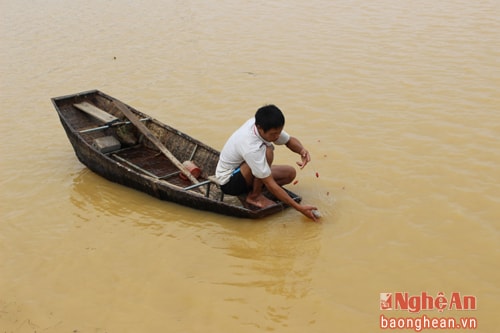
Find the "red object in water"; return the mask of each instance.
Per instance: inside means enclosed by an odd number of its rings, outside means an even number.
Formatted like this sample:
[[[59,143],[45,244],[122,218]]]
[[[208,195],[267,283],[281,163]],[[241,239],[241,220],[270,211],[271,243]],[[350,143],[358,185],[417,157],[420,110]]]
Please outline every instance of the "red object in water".
[[[319,174],[320,173],[316,172],[316,177],[319,178]]]
[[[295,180],[293,183],[293,185],[296,185],[298,182],[298,180]]]

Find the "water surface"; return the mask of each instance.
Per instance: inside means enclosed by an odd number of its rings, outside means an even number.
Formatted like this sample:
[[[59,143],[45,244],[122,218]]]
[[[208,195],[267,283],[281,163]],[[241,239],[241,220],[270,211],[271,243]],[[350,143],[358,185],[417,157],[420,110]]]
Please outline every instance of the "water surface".
[[[425,312],[430,316],[477,317],[480,333],[498,330],[499,287],[500,153],[500,13],[498,1],[472,1],[459,0],[404,2],[391,0],[371,1],[146,1],[0,1],[1,134],[0,325],[6,332],[371,332],[379,330],[379,293],[405,291],[413,294],[458,292],[478,297],[478,311]],[[298,183],[290,188],[320,208],[324,216],[320,224],[310,223],[293,209],[260,221],[241,220],[194,210],[165,202],[109,182],[92,173],[77,161],[49,99],[94,88],[101,90],[219,149],[231,132],[265,103],[276,103],[287,116],[286,130],[300,139],[313,155],[313,162],[298,174]],[[298,156],[278,148],[276,162],[293,164]],[[388,315],[407,316],[406,312],[395,311]]]

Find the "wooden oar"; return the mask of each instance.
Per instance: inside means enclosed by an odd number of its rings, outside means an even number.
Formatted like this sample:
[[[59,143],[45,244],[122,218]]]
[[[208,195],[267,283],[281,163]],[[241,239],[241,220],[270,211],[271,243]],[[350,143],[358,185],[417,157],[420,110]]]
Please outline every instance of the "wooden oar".
[[[121,102],[115,99],[114,105],[129,119],[131,123],[137,127],[139,131],[143,133],[168,159],[194,184],[198,184],[198,181],[190,172],[161,142],[139,119]]]

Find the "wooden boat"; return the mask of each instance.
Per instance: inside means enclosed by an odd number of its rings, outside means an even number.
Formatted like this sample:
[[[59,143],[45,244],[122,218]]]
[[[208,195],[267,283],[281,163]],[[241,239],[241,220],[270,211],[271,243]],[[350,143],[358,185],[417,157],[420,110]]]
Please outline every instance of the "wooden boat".
[[[261,218],[281,211],[288,207],[268,193],[265,194],[276,203],[266,208],[250,207],[242,198],[224,195],[220,189],[214,176],[219,155],[218,151],[203,143],[97,90],[93,90],[51,99],[78,159],[91,170],[111,181],[142,191],[162,200],[170,201],[194,208],[242,218]],[[197,178],[180,161],[191,161],[202,171]],[[301,198],[294,193],[285,189],[295,201],[300,202]]]

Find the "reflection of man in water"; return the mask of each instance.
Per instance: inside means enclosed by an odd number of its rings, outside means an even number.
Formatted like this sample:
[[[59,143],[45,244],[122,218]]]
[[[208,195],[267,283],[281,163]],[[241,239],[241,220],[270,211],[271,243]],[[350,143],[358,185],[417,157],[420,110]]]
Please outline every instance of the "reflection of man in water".
[[[283,130],[285,119],[280,109],[272,104],[259,108],[254,117],[250,119],[231,135],[222,150],[216,171],[216,176],[224,193],[231,195],[238,195],[248,193],[246,201],[250,204],[263,208],[275,203],[262,194],[263,185],[278,199],[294,208],[311,219],[316,220],[313,211],[316,207],[308,205],[302,205],[294,201],[281,187],[292,182],[296,175],[295,169],[288,165],[272,165],[274,154],[273,142],[278,145],[285,145],[292,151],[301,156],[301,162],[296,162],[301,169],[305,167],[310,160],[310,155],[297,138],[291,136]]]

